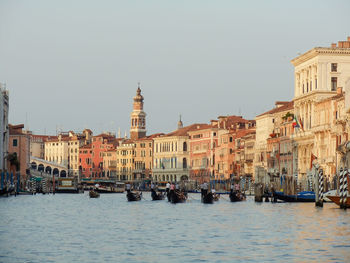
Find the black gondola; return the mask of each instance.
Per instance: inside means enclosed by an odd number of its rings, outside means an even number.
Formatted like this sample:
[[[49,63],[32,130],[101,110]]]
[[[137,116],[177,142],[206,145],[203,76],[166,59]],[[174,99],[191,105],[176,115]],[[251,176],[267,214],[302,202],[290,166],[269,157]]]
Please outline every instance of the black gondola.
[[[213,200],[215,201],[219,201],[220,197],[220,195],[216,193],[213,193]]]
[[[153,189],[151,189],[151,196],[153,201],[160,200],[164,200],[165,196],[165,194],[161,193],[162,192],[156,193],[157,192]]]
[[[214,197],[212,192],[208,192],[210,193],[203,194],[201,200],[202,198],[202,202],[204,203],[211,204],[214,202]]]
[[[171,201],[170,196],[171,196],[170,193],[170,189],[167,189],[166,192],[167,198],[169,203]]]
[[[243,201],[246,199],[245,194],[240,192],[231,191],[229,197],[230,197],[230,201],[232,202],[236,202]]]
[[[93,190],[90,190],[89,193],[89,197],[92,198],[99,198],[100,196],[100,195],[97,191]]]
[[[137,192],[133,192],[129,190],[127,190],[127,194],[126,194],[128,202],[129,201],[140,201],[141,199],[142,193]]]
[[[184,192],[176,190],[171,190],[169,194],[170,196],[170,202],[175,204],[176,203],[181,203],[186,202],[187,196]]]

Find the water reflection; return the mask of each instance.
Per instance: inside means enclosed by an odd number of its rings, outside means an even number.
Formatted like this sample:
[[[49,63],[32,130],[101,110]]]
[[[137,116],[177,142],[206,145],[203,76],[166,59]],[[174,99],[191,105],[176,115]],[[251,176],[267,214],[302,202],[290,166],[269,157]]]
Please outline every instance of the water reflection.
[[[89,199],[87,194],[81,195],[55,195],[20,196],[0,199],[0,262],[65,262],[69,261],[96,262],[157,262],[161,261],[174,262],[214,262],[251,261],[255,262],[268,261],[276,262],[287,261],[329,262],[350,261],[350,212],[338,209],[334,204],[325,204],[324,209],[316,208],[314,204],[254,203],[252,198],[240,203],[231,203],[223,198],[213,205],[201,204],[199,195],[192,194],[188,203],[172,205],[165,201],[142,201],[128,203],[124,194],[103,195],[98,199]],[[149,193],[144,193],[145,199],[151,200]]]

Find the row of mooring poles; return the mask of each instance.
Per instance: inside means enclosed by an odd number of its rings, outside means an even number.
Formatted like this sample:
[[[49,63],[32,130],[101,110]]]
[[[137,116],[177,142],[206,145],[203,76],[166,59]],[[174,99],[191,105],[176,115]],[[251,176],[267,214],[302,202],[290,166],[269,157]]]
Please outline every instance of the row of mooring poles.
[[[345,209],[347,209],[347,202],[348,184],[348,180],[349,170],[346,168],[342,168],[340,169],[339,184],[339,188],[340,204],[340,208]]]

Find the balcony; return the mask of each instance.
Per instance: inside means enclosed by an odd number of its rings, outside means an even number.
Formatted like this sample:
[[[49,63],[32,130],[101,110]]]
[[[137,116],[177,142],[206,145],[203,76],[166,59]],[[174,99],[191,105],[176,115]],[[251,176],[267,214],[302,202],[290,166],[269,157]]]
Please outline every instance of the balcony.
[[[189,171],[189,168],[163,168],[165,169],[161,168],[153,168],[153,173],[160,172],[174,173],[179,172],[185,172]]]

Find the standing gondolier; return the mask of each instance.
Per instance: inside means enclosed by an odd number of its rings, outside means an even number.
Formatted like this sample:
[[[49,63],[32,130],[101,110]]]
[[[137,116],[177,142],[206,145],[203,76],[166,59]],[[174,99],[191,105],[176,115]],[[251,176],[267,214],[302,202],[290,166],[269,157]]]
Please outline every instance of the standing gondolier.
[[[208,185],[205,181],[202,185],[202,197],[207,195],[208,189]]]

